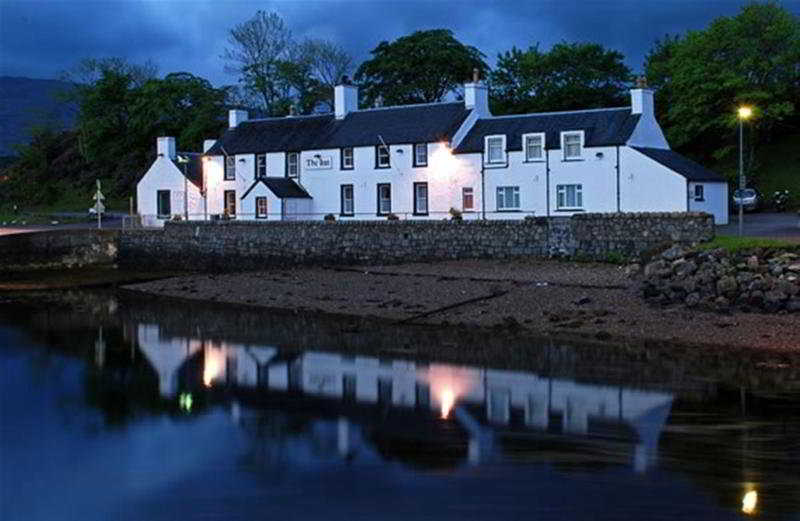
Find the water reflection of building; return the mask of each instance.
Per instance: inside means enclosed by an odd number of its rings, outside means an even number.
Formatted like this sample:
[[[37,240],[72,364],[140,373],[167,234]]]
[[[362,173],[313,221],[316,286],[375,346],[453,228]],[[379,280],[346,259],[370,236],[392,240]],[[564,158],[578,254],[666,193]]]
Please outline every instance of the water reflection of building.
[[[171,398],[178,390],[179,374],[189,359],[202,358],[202,383],[207,386],[223,383],[238,389],[264,389],[280,393],[290,392],[310,398],[332,400],[352,407],[375,406],[379,408],[410,411],[455,421],[469,436],[469,460],[474,463],[493,456],[496,437],[540,435],[581,438],[624,439],[633,446],[632,460],[635,469],[643,471],[654,462],[659,436],[671,408],[672,394],[577,382],[567,379],[544,377],[531,373],[399,360],[308,351],[285,354],[271,346],[241,344],[184,338],[167,338],[161,335],[158,326],[138,325],[138,344],[159,375],[160,394]],[[339,453],[347,454],[352,436],[350,423],[344,416],[337,425]]]

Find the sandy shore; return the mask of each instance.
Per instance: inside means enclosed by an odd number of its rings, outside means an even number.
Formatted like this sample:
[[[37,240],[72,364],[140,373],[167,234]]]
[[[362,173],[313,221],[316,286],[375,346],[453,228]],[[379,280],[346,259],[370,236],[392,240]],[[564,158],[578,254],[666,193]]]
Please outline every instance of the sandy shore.
[[[796,363],[800,358],[800,315],[737,314],[727,315],[687,310],[681,307],[653,308],[644,303],[638,294],[635,281],[628,278],[621,267],[612,265],[548,261],[454,261],[448,262],[345,268],[302,268],[231,274],[185,276],[126,286],[132,290],[165,296],[241,304],[285,310],[332,315],[368,317],[391,323],[511,329],[520,334],[590,339],[594,342],[675,344],[731,350],[749,349],[770,350],[776,354],[776,363]]]

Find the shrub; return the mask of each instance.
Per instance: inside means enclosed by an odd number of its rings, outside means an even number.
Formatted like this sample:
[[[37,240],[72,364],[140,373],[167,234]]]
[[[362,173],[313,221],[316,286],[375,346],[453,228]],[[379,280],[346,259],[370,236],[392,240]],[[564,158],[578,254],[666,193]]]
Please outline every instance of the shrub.
[[[455,221],[459,221],[463,220],[463,216],[461,211],[453,207],[452,206],[449,210],[449,214],[451,215],[451,220]]]
[[[331,222],[335,221],[336,219],[334,215],[330,213],[324,216],[324,221]]]
[[[396,214],[392,213],[389,213],[386,218],[391,221],[395,221],[399,220],[399,218]]]

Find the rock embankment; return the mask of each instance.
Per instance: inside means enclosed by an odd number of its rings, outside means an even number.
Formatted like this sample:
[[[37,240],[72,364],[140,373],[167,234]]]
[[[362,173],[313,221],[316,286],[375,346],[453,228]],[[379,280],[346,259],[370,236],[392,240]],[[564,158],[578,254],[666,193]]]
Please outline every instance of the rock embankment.
[[[726,312],[734,309],[752,312],[800,312],[800,255],[790,252],[761,249],[732,253],[724,249],[704,250],[687,250],[677,246],[673,246],[644,266],[641,287],[644,296],[650,303],[667,304],[682,304],[689,308],[713,311]]]

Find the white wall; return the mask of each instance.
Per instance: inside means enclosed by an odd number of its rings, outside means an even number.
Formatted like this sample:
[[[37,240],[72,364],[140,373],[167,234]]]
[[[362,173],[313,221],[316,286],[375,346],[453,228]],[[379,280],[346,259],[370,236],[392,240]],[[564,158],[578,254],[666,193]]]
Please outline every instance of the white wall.
[[[199,188],[187,180],[175,164],[166,157],[157,157],[153,163],[137,185],[137,212],[141,217],[143,226],[163,226],[163,220],[157,218],[157,190],[170,190],[171,215],[185,217],[185,196],[188,192],[187,206],[190,219],[202,218],[197,215],[198,210],[202,214],[202,197]]]
[[[715,225],[723,225],[728,224],[729,220],[728,189],[728,184],[723,182],[690,182],[688,187],[689,201],[689,210],[695,212],[704,212],[714,215]],[[697,201],[694,196],[695,188],[698,184],[703,186],[704,196],[704,201]]]
[[[652,212],[656,211],[673,212],[687,211],[687,182],[686,178],[635,150],[628,147],[620,147],[620,189],[621,211],[626,212]]]
[[[256,220],[256,212],[255,201],[256,197],[267,197],[267,210],[268,212],[267,219],[257,219],[260,220],[268,220],[273,221],[282,219],[283,211],[283,201],[275,196],[275,194],[264,184],[259,182],[242,200],[239,194],[240,199],[238,203],[240,207],[240,211],[237,215],[237,220]]]

